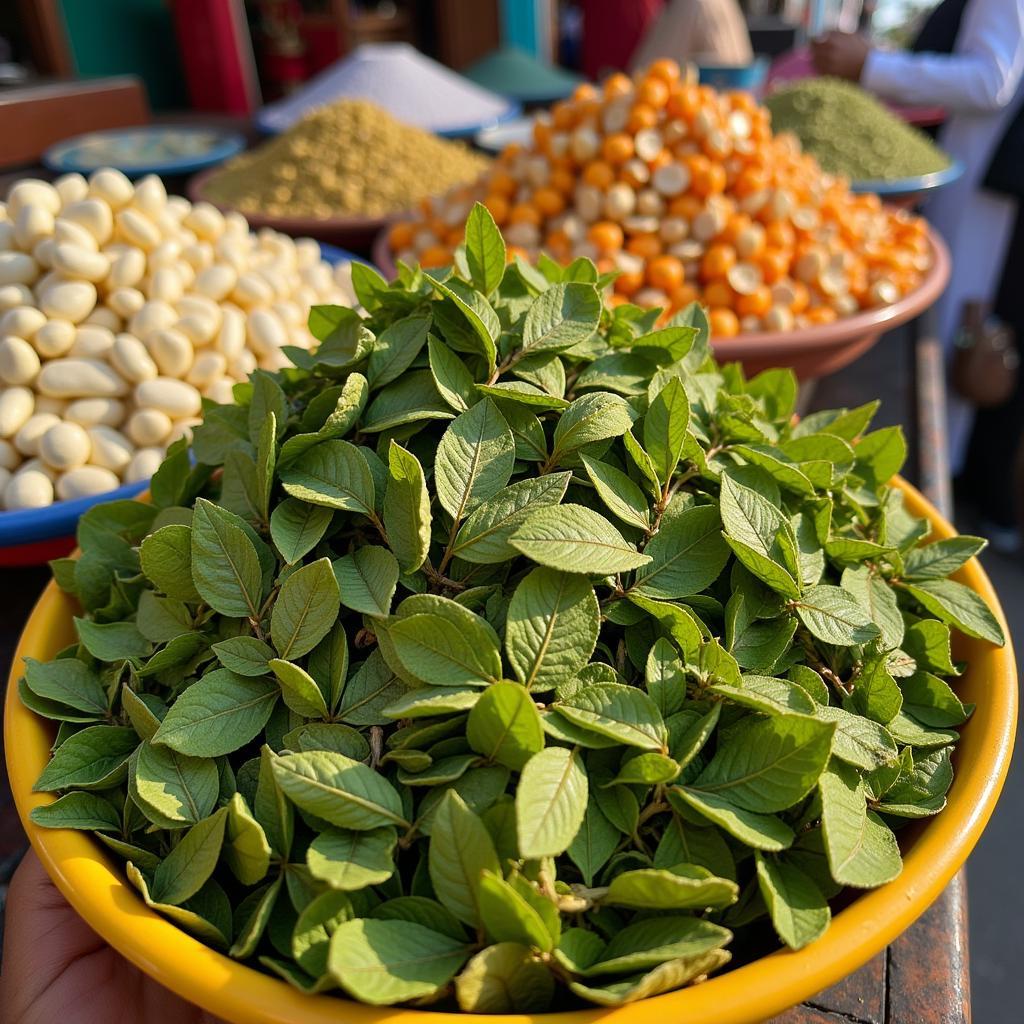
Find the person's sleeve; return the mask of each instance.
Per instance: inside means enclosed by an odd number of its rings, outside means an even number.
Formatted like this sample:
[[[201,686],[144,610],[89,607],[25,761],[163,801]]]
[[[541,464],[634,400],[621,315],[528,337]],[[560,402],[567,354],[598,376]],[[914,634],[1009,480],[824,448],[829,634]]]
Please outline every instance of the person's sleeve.
[[[937,105],[956,113],[993,111],[1008,105],[1016,94],[1024,68],[1024,4],[1017,0],[974,0],[968,6],[956,52],[949,55],[873,50],[868,57],[860,80],[864,87],[885,98],[899,103]]]

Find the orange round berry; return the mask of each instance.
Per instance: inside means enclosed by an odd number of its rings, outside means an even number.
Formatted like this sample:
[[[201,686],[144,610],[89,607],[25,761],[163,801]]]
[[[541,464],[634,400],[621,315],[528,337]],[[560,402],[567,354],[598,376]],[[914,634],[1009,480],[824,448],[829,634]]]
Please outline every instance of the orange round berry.
[[[712,307],[708,315],[712,340],[717,339],[733,337],[739,333],[740,325],[737,316],[730,309]]]
[[[625,133],[614,133],[605,138],[602,145],[602,153],[605,160],[612,164],[623,164],[634,155],[634,143],[632,137]]]
[[[678,258],[670,255],[660,255],[649,261],[647,268],[647,279],[650,286],[666,293],[670,293],[683,284],[685,276],[683,265]]]
[[[705,253],[701,263],[701,279],[707,281],[724,277],[737,261],[737,255],[735,249],[730,245],[722,243],[710,246]]]
[[[588,240],[602,253],[606,254],[621,251],[624,239],[622,229],[618,224],[610,221],[600,221],[591,225],[587,233]]]
[[[761,285],[749,294],[739,295],[736,302],[735,311],[739,317],[751,316],[762,317],[772,306],[772,296],[770,288],[766,285]]]

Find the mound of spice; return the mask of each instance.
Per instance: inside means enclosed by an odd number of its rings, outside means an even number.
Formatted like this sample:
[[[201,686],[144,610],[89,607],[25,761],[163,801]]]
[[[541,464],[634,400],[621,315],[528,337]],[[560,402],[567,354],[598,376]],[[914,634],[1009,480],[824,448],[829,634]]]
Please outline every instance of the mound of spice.
[[[776,132],[790,132],[797,136],[804,150],[814,156],[825,170],[855,180],[894,180],[932,173],[949,167],[949,157],[924,133],[902,120],[859,86],[834,78],[807,79],[779,90],[766,99],[766,105],[772,116],[772,125]]]
[[[206,183],[205,198],[250,213],[328,218],[339,214],[381,216],[411,208],[422,199],[475,179],[487,168],[489,161],[460,143],[443,140],[421,129],[405,125],[371,102],[345,99],[316,110],[292,128],[263,145],[232,160]]]

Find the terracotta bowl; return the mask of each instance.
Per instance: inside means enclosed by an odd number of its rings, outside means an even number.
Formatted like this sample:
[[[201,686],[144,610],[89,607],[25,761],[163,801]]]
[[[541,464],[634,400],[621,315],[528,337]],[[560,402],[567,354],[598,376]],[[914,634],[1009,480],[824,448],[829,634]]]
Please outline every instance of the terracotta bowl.
[[[552,1014],[473,1016],[479,1024],[700,1024],[756,1024],[804,1000],[853,972],[896,938],[924,912],[966,860],[992,813],[1010,762],[1017,716],[1017,675],[1011,643],[1001,649],[960,636],[953,655],[970,663],[957,687],[961,699],[977,704],[954,754],[956,774],[944,812],[900,833],[905,863],[901,876],[887,885],[855,896],[835,917],[825,936],[798,952],[780,950],[698,985],[615,1009],[593,1008]],[[17,687],[23,657],[49,659],[74,639],[74,602],[51,582],[32,613],[17,648],[6,695],[4,740],[10,785],[23,826],[48,873],[72,905],[98,934],[159,983],[232,1024],[454,1024],[452,1013],[361,1005],[333,995],[304,996],[281,981],[215,952],[148,908],[125,878],[123,866],[85,832],[39,829],[29,820],[30,809],[53,801],[53,794],[32,793],[32,785],[47,762],[54,734],[51,723],[35,716],[18,700]],[[897,479],[912,514],[929,517],[936,539],[951,536],[955,530],[917,491]],[[980,564],[972,559],[956,576],[985,599],[1006,627],[995,593]]]
[[[732,338],[712,340],[713,353],[720,362],[741,362],[748,376],[773,367],[790,367],[803,380],[821,377],[836,371],[851,363],[876,343],[882,335],[916,317],[933,304],[945,289],[951,271],[951,261],[945,244],[933,230],[929,229],[929,239],[934,261],[918,288],[892,305],[864,311],[830,324],[783,332],[764,332],[740,334]],[[373,243],[372,260],[388,279],[394,276],[395,264],[388,246],[386,230],[382,230]]]
[[[386,216],[374,217],[347,215],[328,218],[318,218],[306,216],[286,217],[242,211],[253,230],[268,227],[292,237],[310,237],[364,254],[368,253],[375,237],[379,234],[387,221]],[[206,185],[210,177],[221,168],[211,168],[194,176],[189,182],[187,188],[188,196],[193,202],[204,201],[209,202],[223,212],[231,212],[235,207],[209,198],[206,194]]]

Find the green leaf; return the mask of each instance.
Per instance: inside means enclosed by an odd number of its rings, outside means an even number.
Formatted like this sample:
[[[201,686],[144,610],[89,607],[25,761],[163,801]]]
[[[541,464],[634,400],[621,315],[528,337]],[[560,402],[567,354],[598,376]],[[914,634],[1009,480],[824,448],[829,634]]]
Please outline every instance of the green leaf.
[[[852,594],[867,612],[870,619],[879,629],[883,650],[892,650],[900,647],[904,638],[904,622],[893,589],[885,580],[874,574],[865,566],[844,569],[841,580],[842,588]]]
[[[238,675],[247,676],[264,676],[270,671],[268,662],[276,655],[271,647],[259,639],[249,636],[237,636],[215,643],[212,648],[223,666]]]
[[[615,778],[608,785],[620,784],[625,785],[647,785],[670,782],[679,775],[680,767],[673,759],[663,754],[652,752],[646,752],[635,756],[624,762]]]
[[[641,869],[622,872],[611,881],[607,894],[602,897],[602,903],[614,906],[625,906],[633,909],[666,910],[722,908],[736,902],[739,890],[735,882],[715,876],[709,871],[698,866],[683,864],[671,870],[657,869]]]
[[[865,660],[860,673],[853,681],[853,689],[847,702],[853,711],[883,725],[889,722],[901,710],[903,698],[899,687],[887,669],[885,657],[875,656]]]
[[[811,878],[794,865],[765,856],[758,851],[756,858],[758,883],[761,894],[767,904],[773,925],[783,942],[791,949],[800,949],[821,936],[828,927],[831,917],[827,902]]]
[[[919,667],[943,676],[957,675],[958,671],[951,658],[950,627],[944,623],[929,619],[922,619],[908,625],[904,639],[903,649],[913,658]]]
[[[981,597],[968,587],[953,580],[939,579],[904,585],[909,594],[928,611],[944,622],[955,627],[967,635],[985,640],[998,646],[1005,645],[1005,636],[1001,625]]]
[[[130,882],[140,891],[147,906],[158,911],[185,930],[216,949],[227,949],[229,942],[228,937],[232,930],[232,919],[231,906],[227,896],[214,879],[210,879],[191,899],[181,906],[157,902],[151,898],[145,878],[134,864],[128,863],[125,869]]]
[[[534,569],[522,580],[512,595],[508,610],[505,641],[507,657],[517,677],[528,690],[550,690],[563,680],[573,676],[588,663],[596,645],[600,628],[600,611],[596,595],[586,577],[557,571],[543,566]]]
[[[223,841],[227,810],[222,808],[209,817],[198,822],[184,833],[179,841],[155,871],[150,889],[152,897],[157,902],[173,905],[181,905],[197,893],[210,877],[219,859]]]
[[[174,524],[160,528],[145,538],[140,546],[140,561],[143,572],[156,588],[174,600],[198,603],[201,599],[192,579],[192,531],[189,526]]]
[[[375,617],[386,617],[389,613],[400,573],[398,561],[387,548],[376,546],[357,548],[352,554],[335,560],[332,564],[334,573],[340,589],[341,603],[344,607]]]
[[[404,818],[401,799],[391,784],[381,775],[366,765],[334,752],[318,751],[272,757],[271,764],[274,778],[285,795],[299,808],[342,828],[365,831],[388,825],[409,826]]]
[[[393,322],[378,334],[368,361],[366,374],[370,389],[378,389],[398,378],[409,368],[426,342],[431,321],[427,316],[411,316]]]
[[[97,660],[110,662],[148,657],[152,650],[151,644],[139,631],[133,622],[116,622],[100,624],[86,619],[76,617],[74,621],[75,627],[83,646]]]
[[[328,958],[328,970],[340,987],[357,1000],[373,1005],[385,1005],[432,995],[445,987],[466,960],[472,948],[467,944],[430,930],[412,922],[368,919],[356,919],[339,924],[331,937]]]
[[[490,835],[478,816],[470,809],[456,791],[448,790],[441,799],[433,815],[428,856],[429,875],[434,891],[441,903],[460,920],[476,928],[482,923],[479,899],[479,887],[484,871],[501,876],[501,869]]]
[[[481,503],[498,492],[509,482],[515,459],[515,443],[507,424],[491,399],[484,398],[454,420],[445,431],[437,450],[434,469],[435,485],[439,502],[457,523]]]
[[[281,659],[287,660],[308,653],[327,633],[337,618],[340,606],[339,587],[330,560],[325,557],[298,569],[287,577],[279,592],[271,613],[271,637]]]
[[[866,804],[867,788],[855,770],[842,764],[832,764],[819,781],[822,804],[822,835],[832,877],[841,884],[864,888],[872,888],[893,880],[903,870],[900,854],[894,835],[875,815],[868,812]]]
[[[548,952],[553,948],[554,940],[540,915],[520,893],[497,874],[485,870],[481,873],[476,889],[480,922],[493,942],[514,942]]]
[[[501,325],[497,315],[484,296],[455,277],[442,282],[435,277],[431,277],[432,286],[441,294],[447,298],[448,302],[435,305],[433,309],[435,320],[450,345],[460,351],[480,354],[486,359],[489,372],[494,370],[496,359],[495,343],[501,330]]]
[[[271,539],[283,559],[289,565],[297,563],[320,542],[332,520],[333,515],[330,509],[304,502],[294,498],[286,498],[274,508],[270,518]]]
[[[586,1001],[607,1007],[616,1007],[643,1000],[679,988],[696,979],[712,973],[729,961],[731,955],[720,948],[707,953],[668,961],[646,973],[611,982],[605,980],[600,988],[575,981],[568,985],[572,992]]]
[[[268,663],[280,686],[281,695],[285,705],[298,715],[305,718],[325,719],[329,713],[324,695],[313,678],[300,666],[284,660],[274,658]]]
[[[377,433],[391,430],[409,424],[435,420],[447,420],[453,418],[450,408],[437,391],[431,372],[427,370],[409,370],[398,379],[378,392],[363,415],[361,426],[363,433]]]
[[[879,635],[879,629],[871,620],[868,613],[852,594],[842,588],[829,585],[816,585],[805,590],[796,606],[797,613],[802,623],[813,636],[829,644],[848,647],[867,643]]]
[[[644,552],[652,559],[637,575],[633,588],[640,594],[658,599],[672,600],[700,593],[718,578],[729,559],[730,549],[721,537],[721,522],[717,509],[709,504],[688,508],[666,520],[647,545]]]
[[[473,377],[463,362],[445,343],[430,334],[428,338],[428,347],[430,371],[437,390],[446,403],[458,412],[465,412],[477,398],[476,388]]]
[[[466,223],[465,244],[466,259],[469,267],[473,285],[485,295],[489,295],[499,287],[505,272],[506,256],[505,243],[488,209],[479,202],[474,204]]]
[[[895,742],[889,732],[881,725],[868,718],[852,714],[838,707],[820,706],[814,711],[818,719],[836,724],[832,747],[832,754],[841,760],[865,770],[871,770],[896,760],[898,753]]]
[[[24,681],[29,690],[39,697],[62,704],[96,718],[104,717],[108,709],[108,700],[100,679],[85,663],[75,658],[64,658],[44,663],[32,658],[24,658]]]
[[[186,689],[172,705],[153,738],[153,743],[192,757],[210,758],[234,752],[252,740],[262,731],[268,720],[279,695],[278,687],[269,680],[242,677],[223,667],[210,672]]]
[[[122,781],[126,772],[128,759],[138,744],[138,739],[133,729],[117,726],[98,725],[88,727],[71,735],[53,751],[53,755],[33,787],[35,792],[50,792],[63,789],[109,789]]]
[[[544,747],[544,736],[539,712],[536,705],[523,686],[509,681],[500,681],[486,688],[471,710],[466,725],[466,738],[473,749],[488,759],[520,771],[529,759]]]
[[[968,712],[946,681],[930,673],[919,671],[902,681],[903,709],[924,725],[936,727],[955,727],[967,720]]]
[[[365,458],[358,448],[346,441],[334,439],[322,442],[309,449],[280,471],[280,477],[285,491],[293,497],[313,505],[372,516],[374,507],[374,482]]]
[[[269,870],[272,850],[263,828],[253,815],[242,795],[236,791],[227,804],[223,853],[224,862],[239,881],[246,886],[255,885],[265,878]]]
[[[593,392],[578,398],[569,405],[558,419],[553,438],[553,450],[549,462],[556,465],[586,445],[621,436],[629,430],[633,422],[634,415],[629,405],[619,396],[605,392]]]
[[[942,579],[953,574],[985,548],[987,541],[983,538],[963,535],[937,541],[911,550],[905,558],[905,578],[912,580]]]
[[[389,473],[383,508],[383,518],[389,546],[394,553],[403,572],[412,573],[423,564],[429,551],[431,521],[430,498],[426,485],[422,468],[416,457],[392,440],[389,447]]]
[[[485,620],[467,610],[459,608],[462,614],[457,621],[434,613],[419,613],[391,621],[388,626],[388,635],[401,666],[411,675],[424,682],[445,686],[480,685],[499,680],[502,676],[501,661],[496,634]]]
[[[537,1013],[548,1009],[554,994],[555,980],[546,966],[535,959],[527,948],[516,943],[504,942],[486,948],[472,957],[464,969],[455,979],[455,991],[460,1010],[472,1013]]]
[[[663,486],[669,483],[682,455],[690,420],[690,407],[682,381],[677,377],[672,377],[653,399],[644,418],[643,435],[643,446],[652,459],[659,481]]]
[[[278,876],[273,882],[252,891],[237,907],[234,915],[235,929],[235,939],[229,950],[229,956],[239,959],[246,959],[254,954],[268,925],[282,886],[282,877]]]
[[[636,687],[614,683],[599,683],[585,686],[554,706],[558,713],[576,725],[609,737],[629,746],[658,752],[664,749],[667,739],[667,732],[657,707],[649,696]]]
[[[523,348],[532,351],[563,351],[588,340],[597,328],[601,313],[601,299],[593,285],[575,282],[554,285],[539,295],[528,308],[523,324]]]
[[[419,924],[432,930],[459,940],[464,940],[466,935],[464,927],[453,914],[434,899],[414,896],[396,897],[378,905],[371,911],[370,916],[378,919],[407,921]]]
[[[340,720],[356,726],[385,724],[389,719],[381,711],[406,691],[406,684],[400,680],[386,663],[378,649],[371,652],[369,658],[359,666],[345,685],[335,717]]]
[[[328,829],[319,833],[312,841],[307,851],[306,861],[313,878],[326,883],[333,889],[355,891],[385,882],[396,871],[393,857],[398,835],[393,827],[383,827],[366,831]]]
[[[855,462],[855,472],[866,480],[868,486],[876,489],[886,484],[901,468],[906,458],[907,450],[902,428],[895,426],[875,431],[864,435],[854,444]],[[830,427],[831,432],[838,433],[834,422]]]
[[[835,725],[796,715],[782,715],[769,718],[748,718],[737,723],[721,741],[715,755],[690,788],[699,793],[722,797],[737,806],[759,813],[780,811],[792,806],[814,788],[829,758]]]
[[[736,703],[766,714],[773,715],[792,713],[813,715],[816,710],[816,705],[812,698],[796,683],[770,677],[746,674],[742,678],[742,684],[738,686],[727,684],[713,684],[708,688],[716,693],[726,697]]]
[[[212,813],[219,791],[219,777],[216,764],[211,760],[201,757],[190,757],[168,748],[145,742],[139,748],[134,768],[129,778],[130,792],[133,800],[151,821],[163,828],[182,828],[195,824]]]
[[[52,803],[34,807],[30,813],[30,818],[36,825],[46,828],[111,831],[121,832],[121,819],[118,810],[106,799],[96,794],[82,791],[73,791],[62,796]]]
[[[587,808],[588,780],[579,757],[574,751],[558,747],[549,747],[535,754],[522,769],[515,797],[520,855],[528,859],[556,856],[566,850],[578,832]]]
[[[297,965],[313,979],[323,978],[327,971],[330,939],[339,926],[355,917],[352,903],[347,894],[341,891],[328,890],[313,898],[301,911],[292,931],[290,951]]]
[[[584,506],[569,504],[543,508],[534,512],[509,538],[510,546],[539,564],[569,572],[605,575],[609,573],[624,572],[650,562],[650,556],[638,552],[632,544],[628,543],[608,520]]]
[[[650,525],[650,509],[642,491],[626,474],[612,466],[581,453],[581,462],[597,493],[610,512],[626,524],[646,531]]]
[[[195,587],[205,602],[221,615],[258,618],[262,597],[262,571],[256,549],[236,516],[200,497],[195,504],[191,535],[192,571]]]
[[[598,960],[580,973],[586,976],[626,973],[650,969],[668,961],[694,956],[722,947],[730,941],[731,933],[726,929],[707,921],[692,916],[674,915],[635,922],[614,934]]]
[[[755,849],[770,851],[778,851],[789,847],[794,840],[794,833],[783,820],[773,815],[749,811],[740,806],[731,804],[723,797],[689,788],[676,786],[670,790],[670,797],[695,810],[703,817],[717,825],[743,843]]]
[[[623,835],[603,812],[593,792],[589,797],[585,814],[579,829],[566,851],[568,856],[580,871],[585,885],[591,886],[596,875],[613,855]]]

